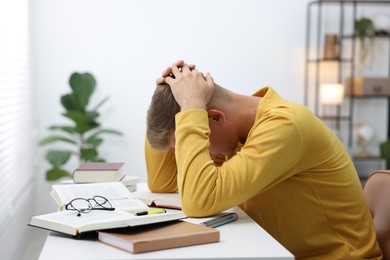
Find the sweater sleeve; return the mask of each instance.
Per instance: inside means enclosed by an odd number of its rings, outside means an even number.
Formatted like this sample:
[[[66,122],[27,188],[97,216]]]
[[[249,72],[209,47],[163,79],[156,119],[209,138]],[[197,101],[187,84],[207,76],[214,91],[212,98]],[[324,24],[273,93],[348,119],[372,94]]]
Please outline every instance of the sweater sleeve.
[[[218,166],[212,161],[208,150],[210,131],[208,124],[207,112],[203,110],[186,110],[176,114],[176,156],[178,171],[178,187],[180,194],[184,213],[188,216],[199,217],[211,215],[242,203],[264,190],[293,175],[296,171],[296,166],[301,154],[301,135],[293,122],[284,116],[279,114],[263,115],[262,121],[256,122],[245,144],[239,152],[224,164]]]
[[[177,170],[174,149],[170,148],[169,150],[162,152],[154,150],[150,145],[146,137],[145,140],[145,156],[147,172],[147,180],[149,189],[153,192],[177,192]]]

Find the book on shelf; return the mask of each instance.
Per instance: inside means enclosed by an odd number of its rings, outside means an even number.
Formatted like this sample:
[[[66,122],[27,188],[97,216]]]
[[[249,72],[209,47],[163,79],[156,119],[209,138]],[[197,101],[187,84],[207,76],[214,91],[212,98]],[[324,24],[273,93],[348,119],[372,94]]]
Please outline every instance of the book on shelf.
[[[88,183],[105,182],[109,182],[118,181],[122,180],[125,176],[124,169],[123,171],[124,163],[122,162],[93,162],[89,163],[85,163],[81,165],[73,171],[73,179],[75,183]]]
[[[220,240],[220,232],[216,229],[184,221],[178,221],[158,224],[140,228],[123,229],[102,231],[98,231],[98,241],[103,243],[123,250],[132,253],[140,253],[173,248],[219,242]]]
[[[138,199],[142,201],[151,207],[155,207],[173,209],[177,209],[181,210],[181,202],[180,197],[178,193],[154,193],[146,191],[137,191],[132,193],[133,198]]]
[[[76,237],[80,236],[84,233],[94,231],[117,228],[130,227],[134,227],[172,221],[185,218],[187,217],[180,211],[173,211],[165,213],[153,214],[138,216],[136,214],[121,210],[116,209],[112,211],[98,210],[93,210],[80,216],[77,215],[77,211],[60,211],[43,215],[33,216],[29,224],[27,225],[34,227],[45,229],[58,232]]]

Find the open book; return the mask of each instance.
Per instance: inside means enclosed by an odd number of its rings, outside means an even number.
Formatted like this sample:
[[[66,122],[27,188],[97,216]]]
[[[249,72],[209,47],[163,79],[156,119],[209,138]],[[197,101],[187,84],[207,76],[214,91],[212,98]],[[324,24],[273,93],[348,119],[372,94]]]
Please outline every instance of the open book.
[[[64,205],[70,201],[75,198],[91,198],[96,195],[102,196],[108,199],[114,208],[124,210],[130,212],[136,212],[149,209],[145,203],[138,199],[134,199],[131,193],[122,182],[105,182],[103,183],[73,184],[65,184],[53,185],[50,194],[56,202],[60,208],[60,210],[64,210]]]
[[[73,184],[53,185],[50,193],[59,206],[60,211],[58,212],[33,217],[30,223],[31,226],[38,227],[77,236],[84,232],[113,228],[142,225],[163,222],[185,218],[185,215],[180,211],[171,211],[167,213],[162,213],[139,216],[136,213],[147,211],[151,209],[145,203],[138,199],[134,199],[128,189],[120,182],[106,182],[104,183]],[[82,198],[87,199],[92,198],[97,195],[104,197],[109,201],[115,210],[111,211],[93,210],[91,212],[77,216],[78,211],[72,211],[64,210],[67,203],[76,198]]]
[[[120,210],[115,209],[114,211],[107,211],[93,210],[89,213],[83,214],[79,217],[75,211],[61,211],[32,217],[29,225],[35,227],[41,228],[66,234],[77,237],[85,232],[101,230],[124,227],[133,227],[143,225],[165,222],[186,218],[186,216],[180,211],[175,211],[171,212],[138,216],[135,214]]]
[[[142,201],[151,207],[155,207],[173,209],[181,209],[181,203],[180,198],[178,193],[153,193],[146,191],[137,191],[132,193],[133,198],[138,199]]]

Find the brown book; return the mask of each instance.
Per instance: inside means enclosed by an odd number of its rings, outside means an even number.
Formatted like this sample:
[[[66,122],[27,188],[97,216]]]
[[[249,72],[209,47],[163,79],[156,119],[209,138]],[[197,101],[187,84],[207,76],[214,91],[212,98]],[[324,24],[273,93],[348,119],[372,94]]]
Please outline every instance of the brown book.
[[[123,169],[124,163],[120,162],[92,162],[90,163],[85,163],[81,165],[76,169],[74,170],[73,175],[73,179],[75,183],[86,183],[107,182],[111,182],[118,181],[122,180],[125,176]]]
[[[173,248],[217,242],[220,242],[220,235],[219,230],[212,228],[184,221],[177,221],[169,223],[159,224],[149,226],[139,227],[109,231],[98,231],[98,241],[106,244],[126,251],[132,253],[139,253],[159,250]]]

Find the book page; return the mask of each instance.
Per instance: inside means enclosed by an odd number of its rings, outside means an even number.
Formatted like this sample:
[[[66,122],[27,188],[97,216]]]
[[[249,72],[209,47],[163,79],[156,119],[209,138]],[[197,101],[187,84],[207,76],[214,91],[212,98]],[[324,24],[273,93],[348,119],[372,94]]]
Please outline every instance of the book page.
[[[126,209],[131,211],[133,207],[135,209],[145,208],[147,206],[142,201],[138,200],[132,198],[131,194],[125,186],[120,182],[108,182],[104,183],[97,183],[79,184],[75,184],[53,185],[52,187],[56,198],[61,202],[61,206],[67,203],[76,198],[83,198],[87,199],[97,195],[107,198],[114,208]]]
[[[122,211],[100,211],[96,210],[85,214],[82,214],[79,218],[76,211],[62,211],[38,216],[34,216],[31,220],[30,225],[64,233],[76,236],[83,232],[96,230],[109,228],[126,227],[131,219],[135,219],[136,217],[130,213]]]
[[[181,205],[179,193],[154,193],[147,191],[136,191],[130,194],[136,199],[139,199],[143,201],[147,204],[150,205],[154,202],[159,205],[170,206],[181,208]]]
[[[133,214],[122,211],[106,211],[94,210],[88,213],[82,213],[80,217],[77,216],[77,211],[67,211],[57,212],[36,217],[49,220],[52,222],[65,223],[76,228],[81,227],[85,225],[89,225],[107,221],[112,222],[120,220],[123,220],[123,226],[126,226],[126,223],[129,218],[134,218]]]

